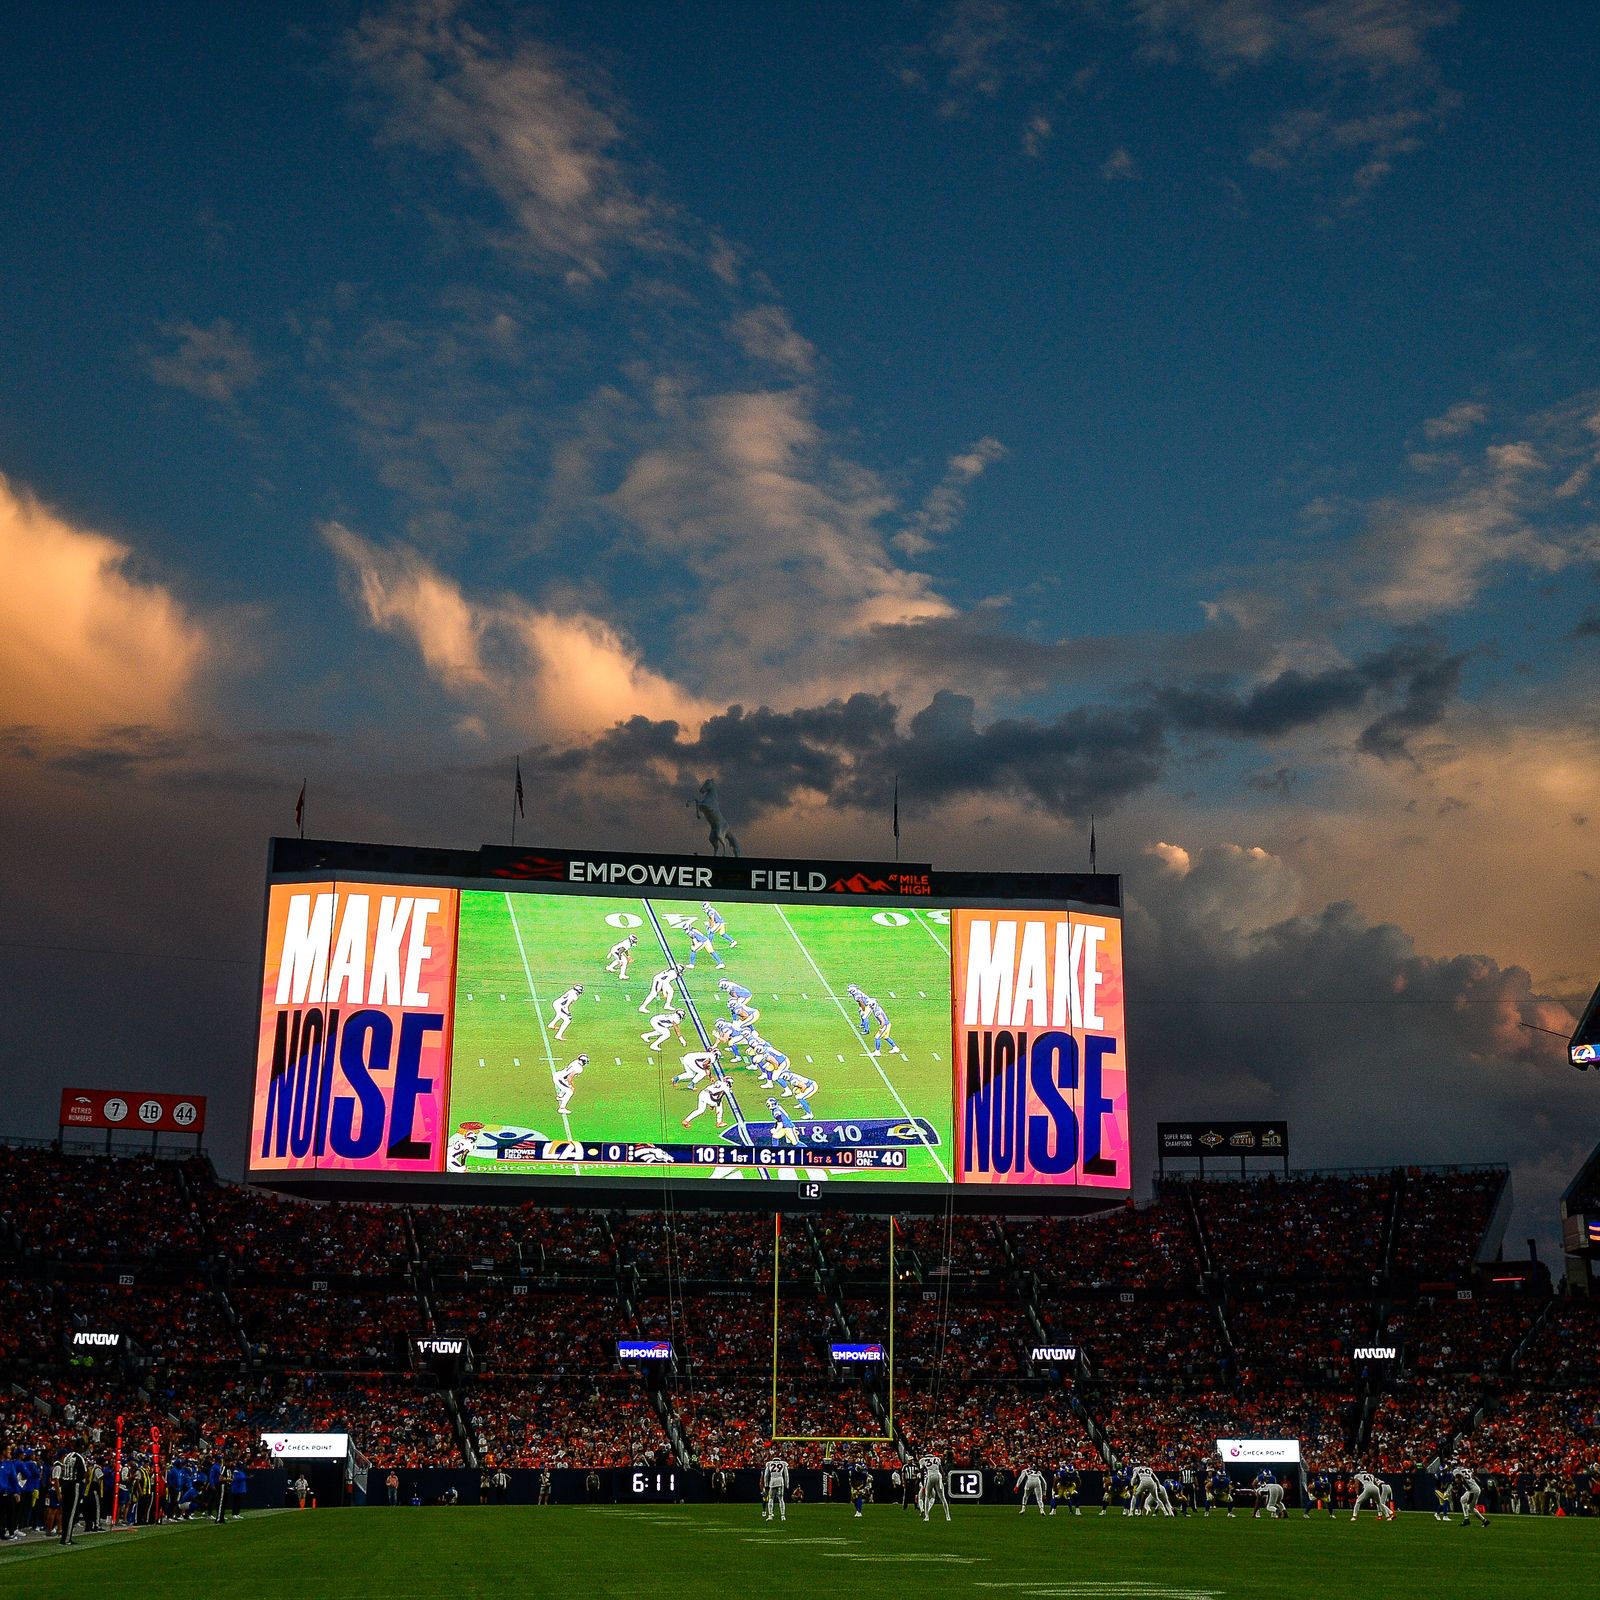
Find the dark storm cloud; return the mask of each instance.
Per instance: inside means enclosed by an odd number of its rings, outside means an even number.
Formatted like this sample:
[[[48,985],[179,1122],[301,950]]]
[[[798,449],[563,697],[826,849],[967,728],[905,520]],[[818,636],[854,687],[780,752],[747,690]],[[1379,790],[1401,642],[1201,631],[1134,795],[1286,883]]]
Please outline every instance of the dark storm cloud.
[[[1210,688],[1165,688],[1153,691],[1154,702],[1166,713],[1175,728],[1192,733],[1208,733],[1247,738],[1277,738],[1334,716],[1359,712],[1380,695],[1398,696],[1398,703],[1362,730],[1358,743],[1363,752],[1388,759],[1407,754],[1406,737],[1438,723],[1458,689],[1464,657],[1447,654],[1440,640],[1429,637],[1404,641],[1348,664],[1311,673],[1290,669],[1246,691]]]
[[[140,778],[173,788],[268,790],[281,788],[284,780],[271,763],[286,756],[330,749],[336,742],[328,736],[303,730],[281,729],[245,734],[215,734],[201,730],[177,730],[143,724],[107,725],[86,736],[72,737],[25,724],[0,727],[0,755],[68,777],[110,783]]]
[[[684,793],[703,776],[718,774],[737,786],[738,803],[760,814],[808,795],[859,809],[885,806],[898,779],[905,806],[917,811],[987,793],[1014,796],[1057,818],[1078,818],[1110,808],[1157,783],[1180,757],[1182,740],[1201,735],[1247,740],[1279,738],[1339,717],[1385,707],[1357,739],[1362,751],[1386,760],[1407,753],[1406,739],[1439,721],[1458,688],[1462,658],[1448,655],[1436,640],[1407,641],[1348,665],[1313,673],[1289,670],[1246,690],[1224,686],[1143,687],[1127,705],[1074,708],[1050,718],[1008,717],[981,722],[974,697],[942,689],[900,729],[900,710],[888,695],[863,693],[792,711],[734,706],[708,719],[694,738],[674,721],[633,717],[580,748],[534,752],[530,765],[580,788],[588,780],[622,781],[654,794]]]

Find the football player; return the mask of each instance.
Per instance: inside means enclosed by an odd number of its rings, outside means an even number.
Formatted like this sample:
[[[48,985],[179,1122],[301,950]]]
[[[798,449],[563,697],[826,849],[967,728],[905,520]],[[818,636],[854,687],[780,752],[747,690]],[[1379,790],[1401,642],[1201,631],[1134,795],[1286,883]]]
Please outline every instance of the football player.
[[[569,988],[554,1001],[552,1007],[552,1019],[546,1026],[555,1032],[557,1040],[563,1040],[570,1024],[572,1008],[576,1000],[584,992],[582,984],[578,984]]]

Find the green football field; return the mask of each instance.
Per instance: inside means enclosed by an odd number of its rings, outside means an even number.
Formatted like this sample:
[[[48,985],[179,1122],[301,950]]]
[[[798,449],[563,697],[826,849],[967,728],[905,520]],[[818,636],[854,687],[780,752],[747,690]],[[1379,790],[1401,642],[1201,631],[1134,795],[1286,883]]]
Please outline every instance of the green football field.
[[[572,1597],[782,1595],[832,1592],[1023,1600],[1448,1600],[1590,1600],[1600,1589],[1600,1521],[1504,1517],[1486,1529],[1439,1524],[1426,1514],[1404,1514],[1395,1525],[1293,1517],[1282,1522],[1019,1516],[1012,1508],[956,1506],[951,1524],[880,1505],[857,1521],[844,1506],[794,1506],[784,1524],[765,1525],[754,1505],[369,1509],[255,1514],[223,1527],[202,1523],[86,1539],[69,1552],[52,1545],[0,1550],[0,1593],[31,1596],[204,1596],[206,1600],[255,1600],[267,1594],[382,1596],[383,1600],[530,1595]]]
[[[473,891],[461,895],[450,1128],[472,1121],[596,1145],[628,1142],[718,1144],[715,1114],[707,1111],[685,1131],[680,1120],[697,1108],[697,1092],[670,1081],[682,1071],[681,1055],[703,1048],[694,1018],[708,1031],[729,1012],[717,981],[731,979],[750,989],[761,1035],[789,1056],[791,1067],[819,1085],[810,1105],[816,1119],[925,1118],[933,1137],[904,1151],[904,1167],[822,1176],[948,1182],[953,1159],[949,931],[941,912],[873,906],[722,903],[732,947],[718,939],[716,960],[701,952],[691,972],[685,918],[706,930],[701,902]],[[668,954],[685,970],[678,986],[684,1036],[653,1052],[642,1039],[653,1007],[641,1012],[652,977],[667,965]],[[661,1168],[578,1163],[513,1163],[472,1156],[468,1171],[661,1178]],[[854,983],[884,1004],[900,1054],[871,1055],[845,987]],[[757,1074],[729,1066],[742,1117],[755,1123],[770,1117]],[[552,1074],[582,1052],[589,1057],[565,1117],[559,1114]],[[553,1000],[578,983],[584,986],[563,1039],[551,1028]],[[605,969],[609,950],[630,932],[639,936],[625,981]],[[745,1168],[740,1175],[756,1183],[798,1174]],[[711,1176],[712,1166],[673,1169],[675,1175]]]

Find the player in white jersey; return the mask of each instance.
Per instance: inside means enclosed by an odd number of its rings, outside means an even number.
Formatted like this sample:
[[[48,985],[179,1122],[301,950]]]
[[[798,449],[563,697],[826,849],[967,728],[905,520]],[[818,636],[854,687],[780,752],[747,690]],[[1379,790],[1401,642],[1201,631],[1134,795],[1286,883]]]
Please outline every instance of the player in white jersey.
[[[682,1029],[683,1013],[677,1009],[669,1008],[652,1016],[648,1030],[639,1035],[649,1050],[655,1052],[664,1046],[670,1033],[675,1033],[680,1044],[688,1044]]]
[[[476,1133],[462,1130],[452,1134],[448,1140],[446,1158],[448,1171],[461,1173],[467,1170],[467,1159],[476,1144]]]
[[[711,940],[721,937],[730,949],[736,946],[737,942],[728,934],[724,920],[719,910],[709,902],[702,902],[702,908],[707,925],[707,931]]]
[[[1140,1465],[1132,1468],[1129,1513],[1133,1515],[1148,1514],[1175,1515],[1170,1500],[1157,1475],[1149,1467]]]
[[[555,1032],[557,1040],[564,1039],[567,1029],[570,1024],[572,1008],[577,999],[584,991],[580,983],[569,988],[554,1001],[552,1007],[552,1019],[546,1026]]]
[[[1256,1506],[1251,1519],[1258,1519],[1264,1509],[1270,1518],[1276,1519],[1287,1515],[1284,1505],[1284,1488],[1270,1471],[1264,1469],[1255,1479]]]
[[[1456,1463],[1450,1468],[1451,1480],[1460,1498],[1461,1525],[1466,1526],[1470,1523],[1472,1514],[1476,1514],[1482,1526],[1489,1526],[1489,1518],[1480,1505],[1481,1487],[1473,1472],[1463,1463]]]
[[[563,1068],[552,1070],[552,1076],[557,1092],[557,1113],[564,1116],[570,1107],[575,1091],[575,1080],[584,1070],[588,1063],[587,1054],[581,1054]]]
[[[789,1484],[789,1469],[786,1461],[778,1457],[768,1458],[762,1469],[760,1477],[763,1499],[763,1520],[775,1520],[786,1521],[786,1495]]]
[[[620,980],[626,980],[627,974],[633,951],[638,942],[638,933],[629,933],[625,938],[613,946],[608,953],[606,971],[616,973]]]
[[[1041,1514],[1045,1514],[1044,1494],[1046,1486],[1044,1475],[1035,1467],[1029,1466],[1020,1475],[1016,1487],[1022,1498],[1020,1513],[1025,1515],[1030,1499],[1036,1503]]]
[[[647,1013],[658,1000],[664,1008],[671,1008],[675,1001],[675,985],[683,970],[675,963],[657,973],[652,980],[651,987],[643,1002],[637,1009],[642,1013]]]
[[[947,1522],[951,1520],[950,1506],[948,1501],[941,1458],[936,1454],[929,1453],[921,1457],[919,1463],[919,1502],[925,1522],[930,1520],[930,1513],[935,1501],[942,1505]]]
[[[724,1106],[731,1107],[731,1089],[723,1079],[715,1079],[700,1088],[696,1109],[682,1120],[682,1126],[688,1128],[693,1121],[710,1109],[715,1111],[716,1124],[719,1129],[724,1128]]]
[[[1360,1510],[1371,1504],[1379,1520],[1394,1520],[1395,1514],[1392,1504],[1392,1491],[1387,1483],[1371,1472],[1363,1470],[1355,1473],[1353,1478],[1359,1490],[1351,1514],[1352,1523],[1357,1520]]]
[[[714,1050],[687,1053],[679,1057],[684,1070],[671,1081],[688,1087],[694,1087],[710,1077],[718,1065],[718,1052]]]

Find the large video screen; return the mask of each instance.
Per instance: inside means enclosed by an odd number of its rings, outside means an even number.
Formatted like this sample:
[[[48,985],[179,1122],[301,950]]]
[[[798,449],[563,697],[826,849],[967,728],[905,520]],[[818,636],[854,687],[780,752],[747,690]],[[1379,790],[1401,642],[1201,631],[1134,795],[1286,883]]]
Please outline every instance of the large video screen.
[[[629,895],[521,884],[490,888],[324,880],[270,883],[250,1163],[252,1173],[429,1173],[466,1190],[510,1179],[818,1181],[910,1185],[1040,1185],[1116,1192],[1130,1187],[1120,921],[1114,911],[745,894]]]

